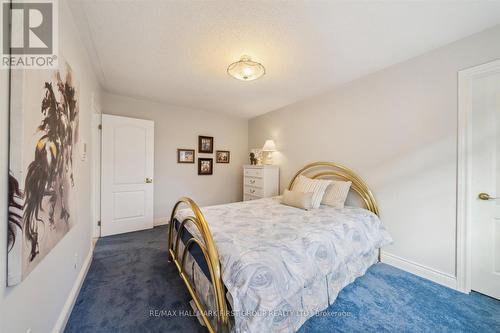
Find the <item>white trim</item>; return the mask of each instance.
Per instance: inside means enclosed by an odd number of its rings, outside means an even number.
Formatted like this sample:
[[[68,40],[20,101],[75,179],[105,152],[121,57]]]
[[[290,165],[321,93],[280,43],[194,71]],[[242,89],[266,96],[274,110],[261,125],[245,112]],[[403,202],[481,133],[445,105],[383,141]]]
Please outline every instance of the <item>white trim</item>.
[[[154,226],[157,227],[155,226],[165,225],[169,223],[170,218],[166,217],[161,217],[163,218],[158,218],[154,219]]]
[[[500,59],[464,70],[458,72],[458,119],[457,174],[457,232],[456,261],[457,289],[468,294],[471,290],[471,265],[470,222],[471,218],[470,207],[473,196],[469,189],[471,182],[470,167],[471,161],[468,154],[471,146],[471,138],[469,125],[471,108],[470,99],[470,85],[472,80],[485,75],[500,72]]]
[[[101,114],[96,105],[93,97],[92,110],[91,131],[92,135],[91,146],[91,181],[92,182],[91,209],[92,225],[91,223],[92,237],[100,237],[101,227],[97,224],[101,219],[100,212],[101,214],[101,187],[100,189],[101,181],[101,131],[98,129],[101,124]]]
[[[85,260],[74,284],[71,290],[60,314],[52,331],[52,333],[63,333],[67,323],[79,293],[89,269],[92,261],[94,245],[92,245],[90,250]]]
[[[453,289],[457,290],[457,280],[454,276],[429,267],[422,265],[386,252],[382,250],[381,255],[381,262],[382,262],[400,269],[408,272]]]

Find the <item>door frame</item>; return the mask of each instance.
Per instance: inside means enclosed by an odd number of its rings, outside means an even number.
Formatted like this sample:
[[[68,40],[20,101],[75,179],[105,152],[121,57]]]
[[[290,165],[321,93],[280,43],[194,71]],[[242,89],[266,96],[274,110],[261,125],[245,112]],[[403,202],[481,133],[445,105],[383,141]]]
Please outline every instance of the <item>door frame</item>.
[[[457,203],[456,266],[457,288],[458,290],[469,294],[471,290],[471,249],[472,247],[470,234],[471,226],[471,204],[473,199],[473,195],[470,190],[471,178],[471,161],[470,154],[472,145],[470,121],[472,112],[470,90],[472,81],[487,74],[493,74],[500,73],[500,59],[459,71],[458,74],[458,123],[457,172]]]
[[[101,234],[100,219],[101,221],[101,139],[101,134],[102,112],[93,101],[91,107],[91,149],[92,153],[91,170],[92,193],[91,202],[91,237],[94,239],[100,238]]]

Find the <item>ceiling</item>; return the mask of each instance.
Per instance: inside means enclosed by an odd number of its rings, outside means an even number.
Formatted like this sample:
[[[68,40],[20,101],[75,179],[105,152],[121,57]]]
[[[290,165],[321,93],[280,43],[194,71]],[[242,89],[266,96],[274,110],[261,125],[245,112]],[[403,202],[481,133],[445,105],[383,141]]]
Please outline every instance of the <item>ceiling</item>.
[[[70,6],[103,88],[108,92],[182,106],[232,114],[243,117],[253,117],[318,94],[341,84],[420,54],[500,23],[500,1],[351,2],[327,1],[152,1],[93,1],[71,0]],[[266,76],[251,82],[237,81],[226,74],[226,67],[245,53],[266,67]]]

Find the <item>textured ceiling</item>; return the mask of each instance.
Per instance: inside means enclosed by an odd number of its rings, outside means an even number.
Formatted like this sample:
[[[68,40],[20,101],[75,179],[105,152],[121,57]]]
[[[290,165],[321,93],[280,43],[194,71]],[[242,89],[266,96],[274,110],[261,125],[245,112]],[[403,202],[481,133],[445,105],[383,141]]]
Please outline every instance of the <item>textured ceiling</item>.
[[[249,117],[259,115],[325,91],[338,85],[412,57],[500,23],[500,1],[352,2],[254,1],[83,1],[71,0],[70,5],[102,85],[109,92],[183,106]],[[261,79],[250,82],[242,82],[229,77],[226,72],[227,65],[239,59],[242,54],[247,54],[266,67],[267,74]]]

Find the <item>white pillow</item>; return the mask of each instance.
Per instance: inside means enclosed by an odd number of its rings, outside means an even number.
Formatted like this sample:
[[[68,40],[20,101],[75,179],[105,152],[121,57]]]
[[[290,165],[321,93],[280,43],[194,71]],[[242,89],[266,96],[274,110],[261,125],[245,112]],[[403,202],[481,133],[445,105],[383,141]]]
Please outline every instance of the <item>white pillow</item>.
[[[344,208],[345,202],[347,198],[352,182],[350,181],[338,181],[334,180],[327,188],[322,200],[321,203],[322,204],[330,206],[337,208]]]
[[[324,194],[326,189],[331,182],[331,180],[311,179],[305,176],[299,175],[296,180],[292,189],[293,191],[302,192],[313,192],[312,203],[312,208],[318,208],[320,205]]]
[[[313,193],[311,192],[306,192],[290,191],[285,188],[281,201],[281,203],[285,205],[294,207],[307,210],[311,209],[312,205],[312,201]]]

